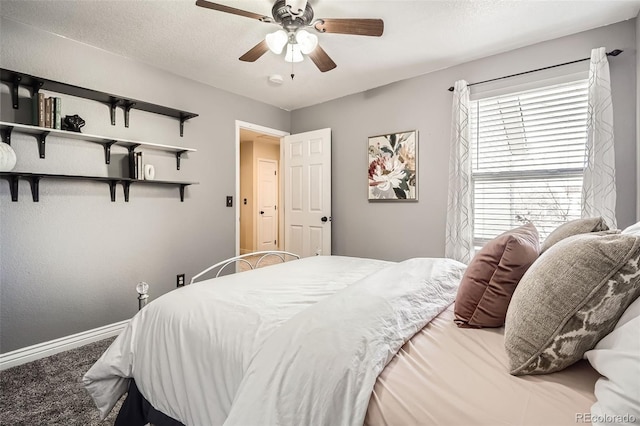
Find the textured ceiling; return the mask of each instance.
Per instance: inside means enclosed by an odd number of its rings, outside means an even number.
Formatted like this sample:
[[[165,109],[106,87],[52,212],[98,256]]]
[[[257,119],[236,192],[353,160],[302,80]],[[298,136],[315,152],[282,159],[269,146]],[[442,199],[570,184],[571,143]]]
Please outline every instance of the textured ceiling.
[[[337,64],[336,69],[322,74],[309,59],[294,65],[295,78],[290,80],[291,65],[269,51],[254,63],[241,62],[237,58],[278,27],[248,18],[197,7],[194,0],[74,0],[0,0],[0,15],[69,38],[147,63],[186,77],[288,110],[301,108],[479,58],[636,17],[640,8],[640,0],[591,0],[581,1],[559,0],[424,0],[420,1],[310,0],[317,18],[382,18],[386,26],[381,38],[333,34],[319,34],[320,44]],[[271,0],[238,1],[219,0],[222,4],[270,16]],[[284,80],[278,87],[267,80],[270,74],[281,74]]]

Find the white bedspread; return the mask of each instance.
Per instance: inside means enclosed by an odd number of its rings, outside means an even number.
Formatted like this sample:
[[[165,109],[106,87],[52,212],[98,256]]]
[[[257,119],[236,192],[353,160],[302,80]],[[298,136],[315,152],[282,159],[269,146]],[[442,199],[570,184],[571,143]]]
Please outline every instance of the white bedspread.
[[[404,341],[452,302],[465,265],[446,259],[415,259],[397,264],[375,260],[333,256],[309,258],[198,283],[169,293],[155,300],[135,316],[123,332],[84,377],[84,382],[104,418],[127,388],[128,378],[133,377],[142,395],[157,409],[187,425],[258,424],[361,424],[376,376]]]

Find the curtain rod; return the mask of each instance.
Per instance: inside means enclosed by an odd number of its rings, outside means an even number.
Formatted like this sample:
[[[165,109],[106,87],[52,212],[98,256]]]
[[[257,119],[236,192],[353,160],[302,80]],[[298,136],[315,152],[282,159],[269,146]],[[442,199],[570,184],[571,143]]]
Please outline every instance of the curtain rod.
[[[491,79],[479,82],[468,84],[468,87],[476,85],[495,81],[522,75],[526,74],[540,71],[571,64],[589,60],[591,59],[590,57],[581,59],[550,66],[523,72],[505,76]],[[616,49],[605,54],[608,56],[617,56],[624,51],[622,50]],[[452,92],[455,90],[453,86],[447,89]]]

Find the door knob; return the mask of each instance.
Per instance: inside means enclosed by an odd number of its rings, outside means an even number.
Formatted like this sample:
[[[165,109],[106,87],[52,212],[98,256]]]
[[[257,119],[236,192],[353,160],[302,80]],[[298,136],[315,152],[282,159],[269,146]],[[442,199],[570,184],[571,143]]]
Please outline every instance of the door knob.
[[[260,213],[262,216],[265,212],[264,211],[260,211]]]
[[[324,223],[328,221],[328,218],[325,216],[324,215],[321,219],[322,222]]]

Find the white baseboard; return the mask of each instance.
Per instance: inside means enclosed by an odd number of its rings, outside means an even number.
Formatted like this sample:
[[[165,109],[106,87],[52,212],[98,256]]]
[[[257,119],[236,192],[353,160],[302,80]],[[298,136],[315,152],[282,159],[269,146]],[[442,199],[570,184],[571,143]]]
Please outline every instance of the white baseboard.
[[[68,350],[110,337],[118,335],[126,326],[129,320],[125,320],[120,322],[104,326],[46,342],[41,343],[2,354],[0,354],[0,371],[19,365],[59,353]]]

